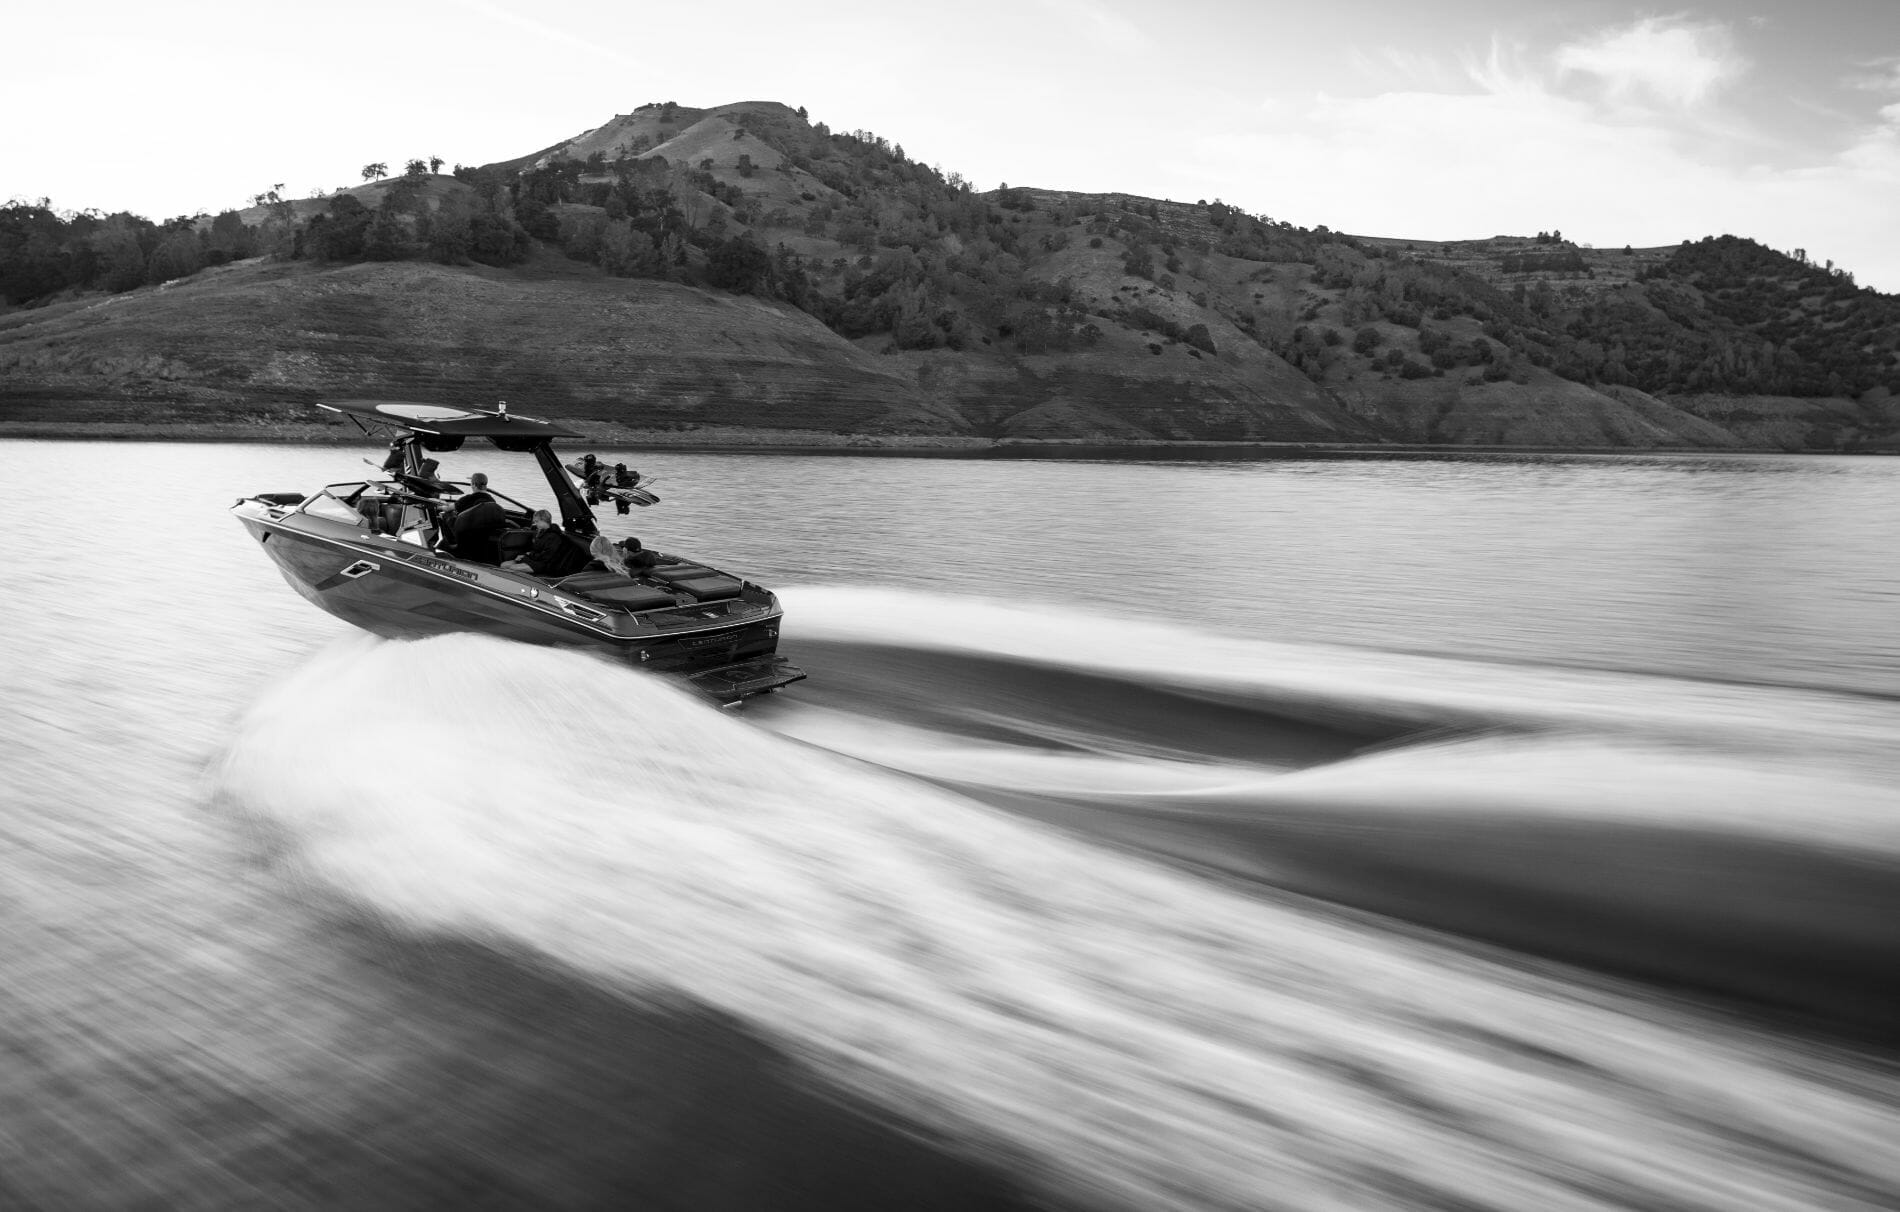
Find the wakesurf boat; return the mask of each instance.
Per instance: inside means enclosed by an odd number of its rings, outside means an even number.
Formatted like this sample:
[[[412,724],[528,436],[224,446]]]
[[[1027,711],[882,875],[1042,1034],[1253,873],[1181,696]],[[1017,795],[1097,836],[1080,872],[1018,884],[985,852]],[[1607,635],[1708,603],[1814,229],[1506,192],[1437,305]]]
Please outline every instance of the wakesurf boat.
[[[641,668],[675,674],[722,703],[733,704],[802,679],[806,674],[776,652],[782,611],[774,594],[757,584],[696,561],[656,552],[611,567],[599,560],[598,529],[586,489],[554,455],[553,441],[582,436],[547,421],[498,410],[393,401],[341,400],[318,405],[352,419],[369,435],[392,436],[388,459],[370,476],[325,486],[312,493],[267,492],[240,499],[231,509],[297,592],[327,612],[376,634],[404,639],[467,630],[525,642],[605,651]],[[469,486],[435,476],[438,463],[427,455],[460,450],[470,439],[489,443],[502,452],[531,455],[553,496],[563,541],[576,547],[577,571],[552,577],[491,561],[527,542],[533,510],[491,488],[502,515],[493,546],[459,552],[453,542],[452,511]],[[659,500],[649,489],[622,490],[619,500],[647,506]]]

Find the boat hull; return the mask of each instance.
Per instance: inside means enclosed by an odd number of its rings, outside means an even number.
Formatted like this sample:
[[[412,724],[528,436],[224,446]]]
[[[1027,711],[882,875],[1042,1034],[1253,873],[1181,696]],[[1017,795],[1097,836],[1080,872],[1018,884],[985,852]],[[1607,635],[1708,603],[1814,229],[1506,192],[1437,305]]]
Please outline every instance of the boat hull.
[[[603,651],[642,668],[688,675],[697,688],[725,702],[750,697],[803,678],[804,674],[776,654],[780,612],[770,592],[747,585],[751,601],[687,604],[640,617],[613,611],[522,574],[446,558],[391,538],[296,514],[278,516],[262,505],[237,514],[294,590],[317,607],[350,624],[379,635],[404,639],[471,631],[526,643]]]

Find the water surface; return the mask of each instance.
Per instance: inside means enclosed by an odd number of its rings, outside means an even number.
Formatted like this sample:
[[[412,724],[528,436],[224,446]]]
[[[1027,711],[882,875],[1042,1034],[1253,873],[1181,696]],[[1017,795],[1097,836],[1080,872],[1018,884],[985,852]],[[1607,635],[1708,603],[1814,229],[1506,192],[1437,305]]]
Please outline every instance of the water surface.
[[[223,511],[237,495],[352,479],[375,449],[25,443],[0,444],[0,476],[59,517],[21,528],[0,604],[8,657],[0,677],[0,880],[11,948],[0,964],[0,1202],[29,1206],[637,1203],[642,1206],[1529,1207],[1888,1207],[1900,1198],[1900,1075],[1890,1061],[1900,861],[1900,576],[1887,554],[1900,461],[1820,458],[1525,457],[1369,462],[1037,463],[623,453],[658,482],[662,505],[605,524],[780,587],[806,682],[737,716],[597,658],[462,636],[405,644],[365,637],[302,602]],[[527,500],[525,460],[449,456]]]

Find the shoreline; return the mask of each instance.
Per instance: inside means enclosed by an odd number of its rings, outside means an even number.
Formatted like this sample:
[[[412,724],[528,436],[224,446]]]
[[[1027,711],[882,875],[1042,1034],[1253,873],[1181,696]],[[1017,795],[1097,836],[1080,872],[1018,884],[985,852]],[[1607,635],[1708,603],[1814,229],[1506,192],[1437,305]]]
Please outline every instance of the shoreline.
[[[965,459],[1065,459],[1245,460],[1497,455],[1895,455],[1899,450],[1788,450],[1777,447],[1557,447],[1553,446],[1311,442],[991,438],[937,435],[843,435],[793,431],[745,430],[713,435],[700,431],[638,431],[615,426],[594,426],[588,439],[602,448],[702,454],[815,455]],[[346,427],[322,425],[292,426],[229,422],[188,422],[170,425],[146,425],[111,422],[0,421],[0,441],[173,442],[327,446],[370,445],[376,439]]]

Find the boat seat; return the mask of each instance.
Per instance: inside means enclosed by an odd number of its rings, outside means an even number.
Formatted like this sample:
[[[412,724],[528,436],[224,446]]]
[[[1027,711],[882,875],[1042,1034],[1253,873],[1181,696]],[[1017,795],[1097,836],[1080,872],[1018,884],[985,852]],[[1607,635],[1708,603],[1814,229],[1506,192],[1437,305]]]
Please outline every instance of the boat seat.
[[[553,582],[558,588],[575,593],[592,601],[636,611],[676,605],[678,600],[665,590],[642,584],[619,574],[607,572],[582,572]]]
[[[629,578],[616,573],[595,570],[578,572],[552,581],[558,587],[584,593],[591,588],[604,588],[627,582]]]
[[[530,528],[511,528],[500,532],[497,536],[497,546],[500,559],[503,562],[525,555],[530,548],[535,532]]]
[[[738,597],[742,592],[742,583],[737,579],[705,567],[695,565],[656,566],[644,572],[646,577],[691,594],[700,601],[718,601]]]
[[[373,533],[392,535],[399,534],[403,526],[404,514],[402,504],[381,498],[365,498],[358,507],[363,517],[365,527]]]

